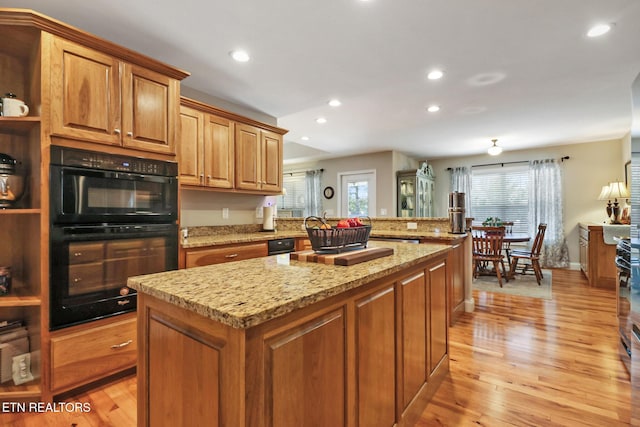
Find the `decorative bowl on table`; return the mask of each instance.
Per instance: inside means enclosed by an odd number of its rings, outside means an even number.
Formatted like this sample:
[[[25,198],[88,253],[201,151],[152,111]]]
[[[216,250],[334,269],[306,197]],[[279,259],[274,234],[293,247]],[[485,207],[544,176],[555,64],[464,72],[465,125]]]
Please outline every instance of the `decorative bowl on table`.
[[[315,216],[310,216],[305,218],[304,225],[310,240],[312,248],[315,252],[322,253],[339,253],[345,250],[357,249],[366,247],[368,242],[371,230],[371,221],[370,217],[359,217],[340,220],[335,226],[330,224],[323,218]]]

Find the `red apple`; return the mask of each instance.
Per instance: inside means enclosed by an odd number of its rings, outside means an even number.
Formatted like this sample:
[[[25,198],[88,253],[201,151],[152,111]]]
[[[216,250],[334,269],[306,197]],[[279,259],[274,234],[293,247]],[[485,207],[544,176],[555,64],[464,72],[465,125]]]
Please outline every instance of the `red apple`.
[[[342,219],[344,220],[340,220],[337,224],[337,227],[340,228],[349,228],[350,226],[349,221],[346,219]]]

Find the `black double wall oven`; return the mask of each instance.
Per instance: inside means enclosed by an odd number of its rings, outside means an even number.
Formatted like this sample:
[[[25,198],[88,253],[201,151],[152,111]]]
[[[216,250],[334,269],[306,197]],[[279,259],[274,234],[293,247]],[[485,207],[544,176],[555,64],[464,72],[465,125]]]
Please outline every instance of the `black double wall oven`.
[[[51,151],[50,184],[50,329],[53,330],[136,310],[136,292],[126,286],[127,277],[176,269],[178,256],[177,199],[177,163],[52,146]]]

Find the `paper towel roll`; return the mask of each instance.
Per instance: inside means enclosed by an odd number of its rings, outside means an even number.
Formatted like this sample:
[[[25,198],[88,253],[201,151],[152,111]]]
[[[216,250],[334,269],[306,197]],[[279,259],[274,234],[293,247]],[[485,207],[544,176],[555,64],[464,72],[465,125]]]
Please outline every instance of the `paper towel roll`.
[[[263,230],[274,230],[274,207],[272,206],[267,206],[263,207]]]

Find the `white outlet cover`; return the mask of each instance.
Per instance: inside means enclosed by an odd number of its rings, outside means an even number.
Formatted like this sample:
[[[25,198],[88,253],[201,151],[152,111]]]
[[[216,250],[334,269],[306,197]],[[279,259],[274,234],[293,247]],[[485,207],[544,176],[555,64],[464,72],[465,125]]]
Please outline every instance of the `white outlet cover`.
[[[223,208],[222,211],[222,218],[224,219],[228,219],[229,217],[229,209],[227,208]]]
[[[263,218],[263,208],[261,207],[257,207],[256,210],[256,218],[260,218],[259,219]]]
[[[416,230],[417,228],[417,223],[415,222],[407,222],[407,229],[410,230]]]

